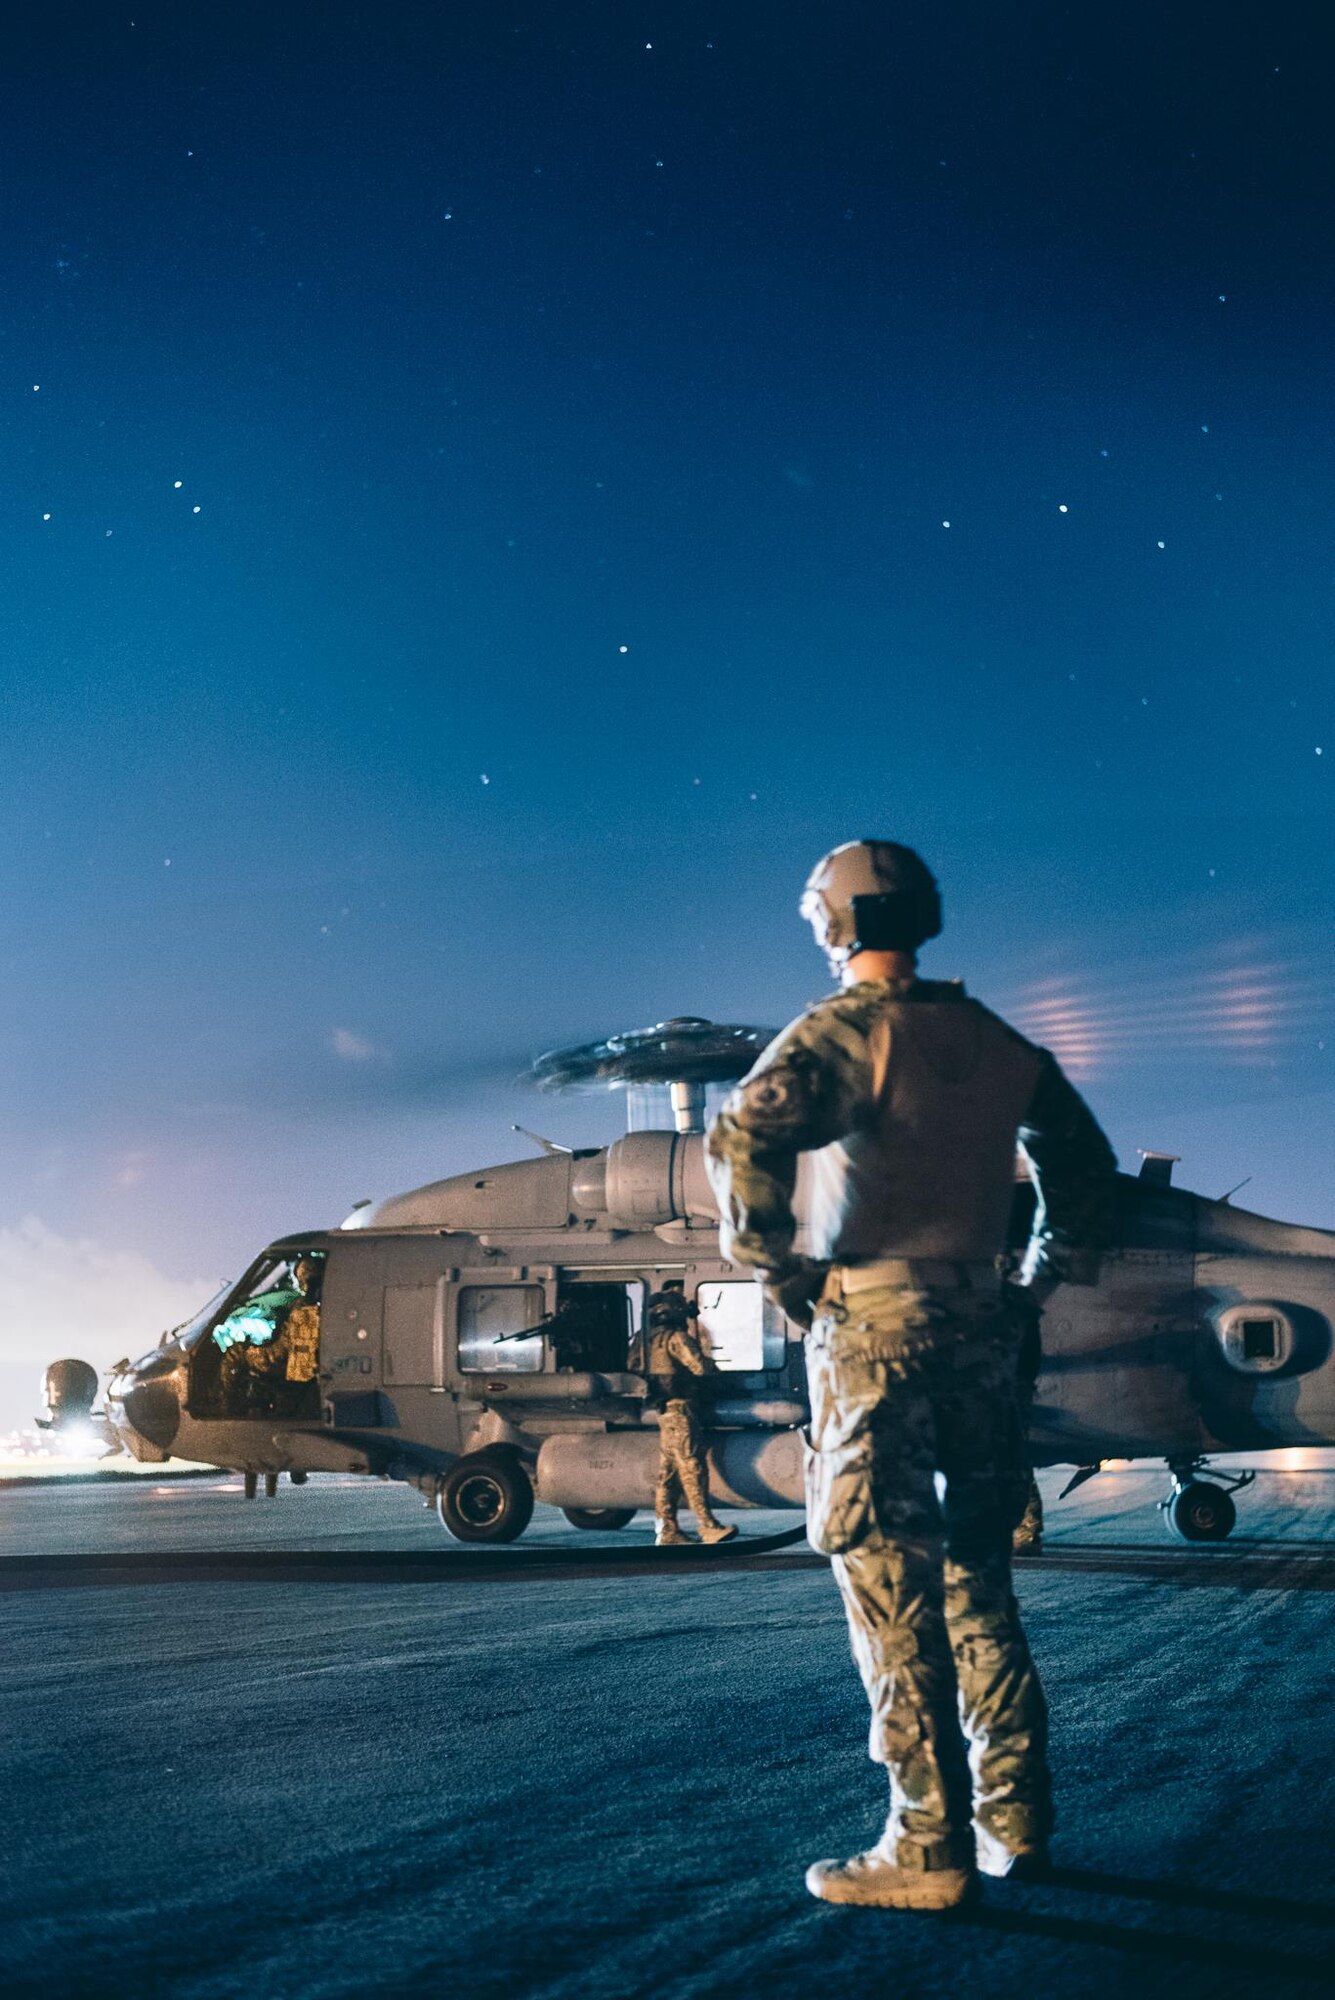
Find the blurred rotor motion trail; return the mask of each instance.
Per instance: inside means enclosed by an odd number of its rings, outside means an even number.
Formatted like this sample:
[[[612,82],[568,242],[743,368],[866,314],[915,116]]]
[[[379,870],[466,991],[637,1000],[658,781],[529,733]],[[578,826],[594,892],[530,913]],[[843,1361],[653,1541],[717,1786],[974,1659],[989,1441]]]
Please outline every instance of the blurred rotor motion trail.
[[[669,1085],[675,1122],[679,1132],[702,1129],[706,1085],[735,1081],[746,1073],[777,1031],[753,1025],[720,1024],[698,1017],[676,1017],[659,1024],[610,1036],[603,1040],[550,1051],[534,1060],[529,1077],[544,1092],[601,1088],[634,1091],[653,1086]]]

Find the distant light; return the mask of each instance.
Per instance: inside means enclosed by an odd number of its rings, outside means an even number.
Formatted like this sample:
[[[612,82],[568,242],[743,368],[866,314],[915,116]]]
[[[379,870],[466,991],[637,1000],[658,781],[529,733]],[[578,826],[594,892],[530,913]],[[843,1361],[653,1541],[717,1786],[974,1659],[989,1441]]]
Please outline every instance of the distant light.
[[[656,168],[661,168],[664,166],[664,162],[661,158],[655,161]]]
[[[105,531],[105,538],[111,538],[114,532],[111,528]]]
[[[485,786],[489,785],[491,781],[488,774],[482,773],[484,774],[480,774],[480,781]]]
[[[1315,746],[1315,753],[1319,758],[1323,753],[1323,746]]]
[[[43,521],[49,522],[52,517],[49,512],[45,512],[42,517]]]
[[[1200,427],[1203,434],[1208,434],[1210,428],[1208,424],[1202,424]]]
[[[1063,514],[1069,513],[1069,509],[1066,503],[1059,503],[1058,507],[1058,511]]]
[[[443,214],[443,219],[448,221],[453,219],[452,211],[447,210]]]
[[[644,45],[646,50],[647,51],[652,50],[653,46],[652,42],[648,42]]]
[[[1157,548],[1161,550],[1165,549],[1166,545],[1163,540],[1159,540],[1156,544]]]
[[[951,526],[951,522],[947,519],[943,519],[941,523],[943,529],[949,529]]]
[[[180,490],[183,485],[183,480],[178,479],[173,482],[174,490]]]
[[[32,384],[34,394],[40,391],[40,384]]]
[[[1100,456],[1106,459],[1109,457],[1109,451],[1105,448],[1101,448],[1100,452]]]
[[[163,864],[164,867],[169,868],[172,864],[171,858],[165,858]]]
[[[620,654],[624,655],[628,653],[629,647],[623,644],[619,646],[618,650]]]
[[[1221,303],[1226,302],[1226,295],[1220,294],[1217,301]]]
[[[201,507],[198,505],[194,505],[191,512],[197,516],[201,511]]]

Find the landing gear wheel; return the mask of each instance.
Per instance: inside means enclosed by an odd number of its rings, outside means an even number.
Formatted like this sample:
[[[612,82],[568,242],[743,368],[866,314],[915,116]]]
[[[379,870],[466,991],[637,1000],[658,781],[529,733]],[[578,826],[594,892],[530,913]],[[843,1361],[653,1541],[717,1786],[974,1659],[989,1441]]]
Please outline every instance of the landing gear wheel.
[[[462,1458],[440,1484],[436,1503],[444,1527],[458,1540],[469,1543],[507,1543],[518,1538],[530,1522],[535,1502],[531,1483],[517,1460],[507,1455],[475,1454]]]
[[[619,1530],[627,1526],[634,1518],[637,1510],[632,1508],[564,1508],[563,1512],[569,1523],[577,1529],[594,1532]]]
[[[1170,1530],[1178,1539],[1195,1543],[1224,1541],[1231,1532],[1236,1522],[1236,1506],[1227,1490],[1208,1481],[1192,1480],[1177,1491],[1167,1506],[1167,1518]]]

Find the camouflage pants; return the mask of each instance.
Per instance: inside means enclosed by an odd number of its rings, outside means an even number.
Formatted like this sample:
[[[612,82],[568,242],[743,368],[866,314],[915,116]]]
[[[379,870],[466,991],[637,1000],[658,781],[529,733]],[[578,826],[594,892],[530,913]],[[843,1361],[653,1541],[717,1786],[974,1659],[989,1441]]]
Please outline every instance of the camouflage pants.
[[[1023,1428],[1027,1432],[1029,1414],[1034,1400],[1042,1359],[1041,1334],[1041,1313],[1028,1295],[1009,1291],[1006,1298],[1016,1324],[1019,1339],[1017,1378],[1017,1397]],[[1030,1462],[1026,1506],[1013,1536],[1013,1551],[1035,1549],[1041,1545],[1045,1524],[1042,1495]]]
[[[886,1844],[902,1868],[925,1869],[969,1864],[977,1837],[1013,1850],[1045,1837],[1050,1816],[1046,1706],[1010,1584],[1010,1542],[1025,1503],[1029,1473],[1017,1406],[1014,1333],[997,1299],[984,1292],[925,1292],[885,1287],[840,1298],[835,1276],[806,1343],[812,1414],[807,1470],[809,1540],[832,1558],[857,1662],[872,1709],[870,1755],[889,1769],[891,1802]],[[944,1502],[937,1500],[936,1474],[944,1478]]]
[[[1015,1550],[1033,1549],[1041,1543],[1044,1532],[1045,1522],[1042,1496],[1036,1478],[1031,1475],[1025,1509],[1014,1533],[1013,1546]]]
[[[683,1496],[701,1527],[714,1525],[714,1518],[708,1496],[708,1478],[704,1443],[699,1424],[689,1403],[674,1398],[668,1402],[661,1415],[659,1431],[660,1457],[655,1496],[655,1515],[660,1524],[675,1524]]]

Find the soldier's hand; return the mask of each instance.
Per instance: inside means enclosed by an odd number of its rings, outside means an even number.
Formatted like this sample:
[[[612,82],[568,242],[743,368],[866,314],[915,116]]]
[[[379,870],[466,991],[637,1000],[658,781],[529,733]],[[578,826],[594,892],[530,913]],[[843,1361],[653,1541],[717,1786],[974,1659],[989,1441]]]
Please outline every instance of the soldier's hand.
[[[765,1295],[790,1321],[806,1330],[813,1324],[815,1303],[822,1290],[829,1266],[812,1259],[795,1257],[767,1272],[764,1285]]]

